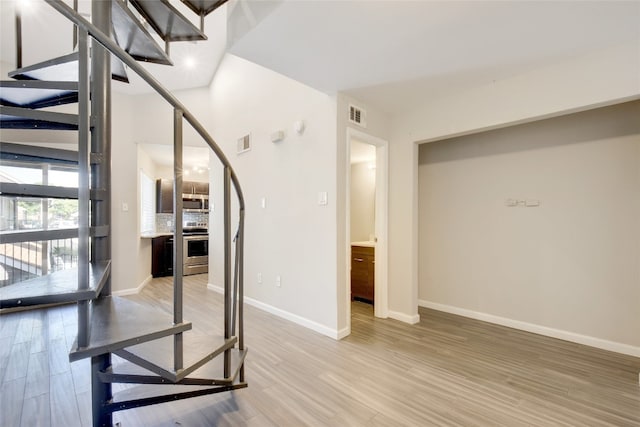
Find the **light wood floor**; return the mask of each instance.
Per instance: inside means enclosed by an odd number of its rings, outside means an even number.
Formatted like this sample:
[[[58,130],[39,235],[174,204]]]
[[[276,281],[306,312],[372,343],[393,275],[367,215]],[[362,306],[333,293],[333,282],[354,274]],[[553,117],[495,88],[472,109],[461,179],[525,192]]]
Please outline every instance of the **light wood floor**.
[[[371,305],[353,303],[352,335],[338,342],[249,306],[246,310],[248,388],[231,393],[196,398],[116,413],[113,420],[123,427],[154,426],[432,426],[441,425],[482,426],[640,426],[640,359],[629,357],[430,310],[420,309],[421,323],[411,326],[392,320],[373,319]],[[90,426],[90,393],[88,361],[68,363],[67,354],[75,337],[75,306],[68,306],[0,315],[0,426]],[[185,318],[193,321],[218,320],[222,296],[206,289],[206,275],[189,277],[185,284]],[[132,300],[170,310],[170,280],[156,279]]]

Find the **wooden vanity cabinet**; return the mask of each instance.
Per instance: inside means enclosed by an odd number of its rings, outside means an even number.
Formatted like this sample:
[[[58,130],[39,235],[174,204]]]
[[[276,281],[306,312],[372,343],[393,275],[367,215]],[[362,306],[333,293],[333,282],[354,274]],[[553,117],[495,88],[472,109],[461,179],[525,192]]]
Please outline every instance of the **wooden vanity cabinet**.
[[[358,299],[373,303],[374,297],[375,257],[375,248],[371,247],[352,245],[351,250],[351,299]]]

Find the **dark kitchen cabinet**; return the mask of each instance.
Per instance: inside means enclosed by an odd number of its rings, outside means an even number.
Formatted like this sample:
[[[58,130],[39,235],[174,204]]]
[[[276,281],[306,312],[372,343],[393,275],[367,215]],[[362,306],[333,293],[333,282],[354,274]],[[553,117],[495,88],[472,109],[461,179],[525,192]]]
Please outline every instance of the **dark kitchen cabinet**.
[[[173,213],[173,180],[163,179],[158,179],[156,182],[156,213]],[[209,195],[209,183],[203,182],[183,181],[182,194],[188,194]]]
[[[183,183],[183,194],[190,194],[209,195],[209,182],[195,182],[187,181]]]
[[[173,213],[173,180],[161,179],[156,180],[156,213]]]
[[[371,247],[352,245],[351,252],[351,299],[358,299],[373,303],[374,301],[374,293],[375,285],[374,281],[375,273],[375,249]]]
[[[152,277],[158,277],[173,276],[173,236],[160,236],[152,239]]]

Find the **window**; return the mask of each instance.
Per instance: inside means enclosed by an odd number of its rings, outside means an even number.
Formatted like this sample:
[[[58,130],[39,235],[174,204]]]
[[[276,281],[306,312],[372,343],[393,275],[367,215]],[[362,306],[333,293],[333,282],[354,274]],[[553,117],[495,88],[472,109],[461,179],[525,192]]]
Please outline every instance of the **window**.
[[[154,184],[151,178],[149,178],[141,169],[140,174],[140,195],[141,199],[140,210],[140,232],[141,234],[154,232],[155,226],[155,203]]]
[[[78,238],[43,240],[34,240],[30,237],[27,241],[6,243],[0,240],[0,287],[19,282],[60,270],[73,268],[78,265]],[[37,232],[42,230],[73,229],[78,227],[78,201],[74,199],[62,199],[15,196],[3,194],[0,197],[0,232]],[[77,166],[71,161],[62,161],[56,158],[41,157],[35,158],[18,154],[0,160],[0,182],[68,187],[78,186],[78,177]]]

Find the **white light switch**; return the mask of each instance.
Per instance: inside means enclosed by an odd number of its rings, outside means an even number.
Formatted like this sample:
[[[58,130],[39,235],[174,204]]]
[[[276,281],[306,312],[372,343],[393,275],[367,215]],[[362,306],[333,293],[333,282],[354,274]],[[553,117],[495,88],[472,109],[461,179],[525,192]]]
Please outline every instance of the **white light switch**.
[[[327,192],[319,192],[318,195],[318,205],[327,205],[328,203],[328,196]]]
[[[261,206],[263,209],[266,208],[266,197],[262,197],[261,200]]]
[[[128,212],[129,210],[128,203],[124,202],[122,204],[122,211],[124,212]]]

